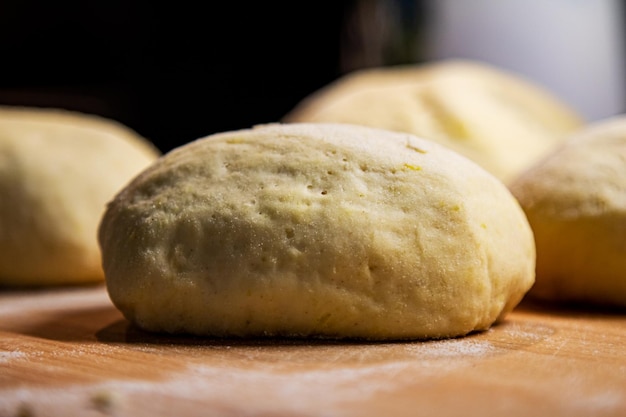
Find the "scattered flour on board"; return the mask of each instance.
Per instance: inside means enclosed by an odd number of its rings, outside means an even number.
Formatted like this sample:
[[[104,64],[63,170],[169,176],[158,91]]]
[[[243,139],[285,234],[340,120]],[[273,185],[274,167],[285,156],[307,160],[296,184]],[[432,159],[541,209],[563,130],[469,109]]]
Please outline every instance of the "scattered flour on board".
[[[428,342],[420,344],[413,344],[407,345],[406,349],[411,351],[418,356],[424,356],[429,359],[459,357],[481,357],[496,353],[496,348],[490,342],[482,340],[474,340],[467,338],[456,339]]]
[[[228,409],[240,407],[243,394],[247,403],[255,404],[255,411],[261,414],[276,412],[306,415],[311,410],[317,409],[334,410],[344,404],[359,402],[364,398],[380,394],[391,393],[403,386],[425,384],[434,376],[442,375],[469,365],[468,357],[476,358],[493,353],[496,348],[486,341],[463,339],[442,341],[381,345],[379,349],[392,351],[397,360],[378,362],[352,363],[348,366],[339,364],[333,368],[317,369],[313,367],[288,370],[275,363],[265,363],[262,367],[248,368],[240,366],[195,364],[165,380],[157,381],[112,381],[90,386],[74,387],[74,395],[67,398],[69,404],[79,398],[89,398],[97,393],[110,393],[116,398],[120,407],[124,407],[124,399],[141,402],[143,407],[158,407],[149,398],[175,398],[179,401],[210,404]],[[56,404],[66,393],[46,390],[45,397],[37,396],[37,390],[23,391],[17,390],[10,398],[31,404],[35,397],[39,405],[45,404],[47,397]],[[4,404],[5,409],[15,407],[20,403]],[[76,395],[78,391],[82,391],[82,395]]]
[[[327,410],[326,415],[341,415],[342,405],[362,402],[364,398],[391,394],[406,387],[419,391],[422,386],[427,387],[437,379],[474,365],[484,359],[506,353],[508,345],[494,340],[486,340],[480,334],[463,338],[422,342],[355,346],[346,357],[345,349],[331,346],[311,346],[312,352],[302,348],[282,349],[267,356],[268,349],[258,351],[249,347],[224,346],[221,353],[236,350],[236,355],[213,354],[219,361],[206,364],[192,361],[187,367],[163,380],[116,380],[61,389],[10,389],[0,396],[0,415],[10,414],[22,404],[32,404],[35,412],[57,410],[57,415],[77,407],[89,406],[89,399],[95,399],[97,404],[104,404],[117,412],[140,410],[158,413],[163,401],[175,399],[177,403],[191,404],[198,408],[211,407],[216,410],[229,411],[225,415],[240,415],[246,404],[254,404],[256,414],[269,414],[275,413],[308,416],[311,410]],[[518,346],[535,343],[548,335],[552,329],[532,330],[523,325],[509,325],[501,328],[510,343],[510,335]],[[26,356],[21,351],[0,352],[0,363]],[[614,403],[617,397],[611,392],[596,397],[597,403]],[[314,361],[298,359],[297,355],[303,351],[313,354]],[[571,392],[574,396],[584,392],[583,387],[575,386]],[[82,350],[72,350],[72,356],[85,354]]]
[[[14,359],[17,359],[26,357],[26,353],[19,351],[0,351],[0,364],[7,363]]]
[[[197,401],[197,392],[203,392],[203,401],[214,404],[222,404],[227,407],[240,402],[241,394],[245,393],[246,401],[255,404],[255,410],[261,414],[275,412],[278,403],[281,412],[299,414],[315,409],[333,409],[341,404],[357,402],[377,394],[391,393],[403,386],[425,384],[435,376],[442,376],[475,363],[467,358],[480,358],[497,353],[498,349],[487,341],[466,338],[422,343],[392,344],[387,347],[396,353],[398,360],[393,361],[355,364],[323,369],[300,369],[296,371],[289,371],[270,363],[261,368],[252,369],[240,367],[196,365],[187,369],[185,373],[164,382],[145,384],[134,382],[112,384],[107,388],[146,397],[156,393],[190,401]]]

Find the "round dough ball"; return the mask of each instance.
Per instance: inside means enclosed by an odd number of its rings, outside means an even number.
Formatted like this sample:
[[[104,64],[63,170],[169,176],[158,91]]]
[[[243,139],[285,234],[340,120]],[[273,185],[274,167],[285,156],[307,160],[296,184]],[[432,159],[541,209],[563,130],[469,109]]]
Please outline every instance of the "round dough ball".
[[[410,135],[353,125],[313,124],[269,124],[246,130],[215,134],[172,151],[138,177],[116,197],[103,217],[99,233],[107,285],[112,300],[128,319],[146,330],[217,336],[280,336],[381,339],[435,338],[462,335],[487,328],[515,306],[534,281],[534,244],[531,231],[519,204],[501,182],[469,160],[438,145]]]
[[[103,281],[104,277],[97,239],[97,228],[106,204],[129,180],[157,158],[158,152],[150,143],[129,129],[111,120],[74,112],[52,109],[0,107],[0,285],[17,286],[32,286],[70,284]]]
[[[511,185],[511,190],[519,200],[528,217],[536,239],[537,251],[537,281],[530,293],[535,297],[550,300],[571,301],[616,306],[626,306],[626,115],[594,123],[571,138],[564,146],[527,172]]]
[[[409,133],[440,143],[473,160],[507,184],[521,173],[558,146],[566,136],[583,126],[583,120],[577,113],[545,90],[516,75],[478,62],[459,60],[445,60],[426,64],[364,69],[348,74],[302,100],[296,107],[283,118],[283,122],[334,122],[358,124]]]

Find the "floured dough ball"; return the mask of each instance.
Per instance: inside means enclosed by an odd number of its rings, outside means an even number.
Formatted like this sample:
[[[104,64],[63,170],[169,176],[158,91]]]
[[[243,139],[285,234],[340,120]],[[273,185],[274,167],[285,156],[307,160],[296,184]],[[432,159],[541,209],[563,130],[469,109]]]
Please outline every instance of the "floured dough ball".
[[[522,172],[558,146],[566,136],[583,125],[583,119],[572,109],[545,90],[515,74],[479,62],[460,60],[444,60],[426,64],[364,69],[348,74],[302,100],[296,107],[283,118],[283,122],[334,122],[358,124],[409,133],[441,143],[473,160],[507,184]]]
[[[157,158],[158,152],[150,143],[126,127],[111,120],[79,113],[50,109],[0,107],[0,285],[19,286],[32,286],[68,284],[102,281],[104,277],[97,239],[97,227],[107,202],[135,175]]]
[[[565,146],[531,169],[512,184],[511,189],[525,210],[536,238],[537,252],[537,281],[531,292],[535,297],[552,300],[582,302],[626,307],[626,116],[620,116],[594,123],[571,138]]]
[[[218,336],[283,336],[382,339],[434,338],[461,335],[486,328],[513,309],[534,281],[534,244],[531,231],[520,206],[503,184],[471,161],[436,144],[409,135],[359,126],[323,124],[270,124],[247,130],[221,133],[190,143],[171,152],[135,179],[110,204],[99,229],[107,286],[112,300],[128,319],[146,330]]]

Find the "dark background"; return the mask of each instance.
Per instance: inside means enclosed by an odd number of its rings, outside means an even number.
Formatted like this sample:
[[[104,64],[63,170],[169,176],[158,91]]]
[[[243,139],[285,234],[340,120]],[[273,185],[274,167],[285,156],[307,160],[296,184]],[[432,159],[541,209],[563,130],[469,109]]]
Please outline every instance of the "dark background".
[[[49,2],[22,0],[8,1],[0,0],[0,104],[58,107],[102,115],[124,123],[152,141],[164,152],[194,139],[216,132],[249,127],[255,124],[277,121],[303,97],[341,75],[340,54],[341,37],[345,35],[346,14],[354,4],[350,1],[290,2],[144,2],[118,0]]]
[[[348,72],[362,67],[419,62],[433,57],[423,47],[430,44],[428,26],[435,25],[434,0],[391,0],[249,1],[164,2],[131,0],[0,0],[0,104],[65,108],[105,116],[125,124],[152,141],[164,152],[187,142],[212,133],[250,127],[256,124],[278,121],[303,98]],[[582,83],[594,83],[592,71],[579,64],[569,75],[577,75]],[[545,32],[548,45],[556,45],[569,39],[554,39],[560,32]],[[512,52],[540,46],[522,42],[509,45]],[[604,91],[597,88],[583,91],[593,99]],[[561,98],[579,100],[577,91]],[[589,67],[599,71],[602,64],[591,61]],[[508,37],[503,33],[500,42],[506,46]],[[592,25],[580,31],[598,30]],[[500,18],[494,13],[486,21]],[[555,88],[554,93],[569,93]],[[514,21],[516,16],[504,16]]]

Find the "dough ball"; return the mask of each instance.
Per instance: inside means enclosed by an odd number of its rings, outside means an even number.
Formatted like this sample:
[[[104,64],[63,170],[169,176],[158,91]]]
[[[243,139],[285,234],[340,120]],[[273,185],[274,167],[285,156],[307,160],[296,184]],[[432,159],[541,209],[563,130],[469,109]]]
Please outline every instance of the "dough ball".
[[[557,147],[568,135],[583,126],[582,118],[573,110],[543,89],[516,75],[478,62],[458,60],[445,60],[427,64],[365,69],[348,74],[302,100],[296,107],[283,118],[283,122],[334,122],[358,124],[410,133],[442,144],[473,160],[507,184],[522,172]]]
[[[147,330],[217,336],[279,336],[384,339],[437,338],[462,335],[487,328],[515,306],[534,281],[534,244],[531,230],[518,203],[501,182],[469,160],[434,143],[410,135],[353,125],[313,124],[269,124],[246,130],[216,134],[175,149],[139,176],[113,200],[103,218],[99,233],[107,285],[112,300],[130,321]]]
[[[575,135],[561,148],[531,169],[512,184],[511,189],[520,202],[527,215],[536,239],[537,251],[537,281],[531,292],[534,297],[550,300],[568,301],[626,307],[626,116],[620,116],[594,123]]]
[[[17,286],[33,286],[71,284],[102,281],[104,277],[97,239],[97,227],[107,202],[135,175],[157,158],[158,152],[150,143],[129,129],[113,121],[79,113],[50,109],[0,107],[0,285]]]

